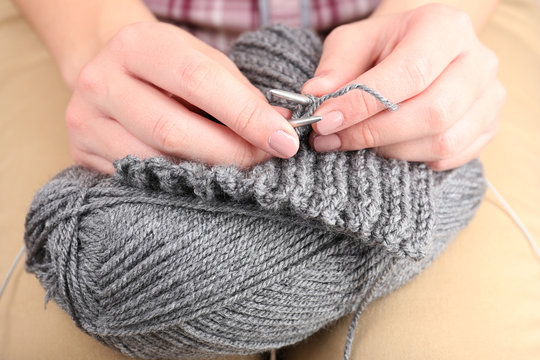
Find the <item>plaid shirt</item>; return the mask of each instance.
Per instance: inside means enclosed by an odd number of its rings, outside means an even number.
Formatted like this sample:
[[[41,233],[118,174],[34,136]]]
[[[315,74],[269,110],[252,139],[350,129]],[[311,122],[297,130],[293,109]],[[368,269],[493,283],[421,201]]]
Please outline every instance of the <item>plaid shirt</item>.
[[[381,0],[234,0],[143,0],[151,11],[163,20],[176,24],[189,31],[202,40],[223,51],[227,50],[238,35],[243,31],[254,30],[264,25],[275,23],[279,23],[294,27],[305,26],[312,28],[320,32],[326,32],[339,25],[366,17],[378,4]]]

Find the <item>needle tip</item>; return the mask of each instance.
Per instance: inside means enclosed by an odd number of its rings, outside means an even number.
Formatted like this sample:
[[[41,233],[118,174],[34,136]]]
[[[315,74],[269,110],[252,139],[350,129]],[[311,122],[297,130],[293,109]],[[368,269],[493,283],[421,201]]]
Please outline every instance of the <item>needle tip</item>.
[[[293,119],[288,122],[294,127],[297,127],[309,125],[313,124],[322,120],[322,116],[312,116],[307,118]]]
[[[296,103],[303,105],[307,105],[311,103],[311,99],[308,97],[304,95],[278,89],[272,89],[268,91],[274,96]]]

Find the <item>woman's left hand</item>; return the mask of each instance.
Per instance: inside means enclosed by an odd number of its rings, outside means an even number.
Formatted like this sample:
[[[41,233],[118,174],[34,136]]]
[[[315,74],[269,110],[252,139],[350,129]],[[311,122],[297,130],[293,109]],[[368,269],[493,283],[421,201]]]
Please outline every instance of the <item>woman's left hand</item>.
[[[313,126],[314,132],[309,140],[316,151],[374,149],[383,156],[405,160],[426,162],[433,170],[444,170],[459,166],[475,158],[496,133],[499,115],[506,96],[504,88],[497,77],[498,61],[494,53],[479,41],[469,18],[465,13],[443,5],[428,5],[400,14],[374,17],[336,28],[326,39],[321,60],[314,77],[304,85],[303,92],[319,96],[336,90],[349,83],[361,83],[373,88],[392,101],[401,104],[398,112],[381,111],[385,108],[368,94],[355,90],[340,97],[326,101],[314,114],[323,116],[323,120]]]

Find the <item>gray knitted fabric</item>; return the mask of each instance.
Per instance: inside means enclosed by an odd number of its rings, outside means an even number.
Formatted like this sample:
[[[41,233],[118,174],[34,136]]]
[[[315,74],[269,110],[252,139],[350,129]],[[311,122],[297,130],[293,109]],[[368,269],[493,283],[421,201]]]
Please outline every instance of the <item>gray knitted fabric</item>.
[[[307,144],[308,127],[298,129],[302,143],[298,154],[289,160],[274,159],[247,170],[183,161],[176,164],[160,158],[144,160],[128,157],[116,162],[116,173],[112,178],[75,166],[60,173],[37,193],[27,217],[25,240],[28,251],[27,270],[35,273],[47,291],[47,297],[59,304],[86,333],[128,355],[146,358],[183,359],[232,354],[250,354],[298,342],[344,315],[362,309],[366,304],[402,285],[429,265],[472,217],[485,190],[481,164],[477,160],[452,171],[433,173],[424,164],[378,158],[371,150],[317,154]],[[321,52],[320,41],[312,32],[276,26],[242,36],[229,54],[242,71],[263,92],[274,87],[296,92],[313,74]],[[295,114],[311,113],[314,109],[295,108]]]

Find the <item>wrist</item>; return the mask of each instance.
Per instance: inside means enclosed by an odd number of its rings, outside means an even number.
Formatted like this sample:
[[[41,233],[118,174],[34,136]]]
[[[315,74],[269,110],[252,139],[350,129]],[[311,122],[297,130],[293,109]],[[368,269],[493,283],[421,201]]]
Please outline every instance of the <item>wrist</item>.
[[[118,7],[109,6],[97,9],[93,14],[86,19],[82,20],[78,31],[62,37],[61,41],[57,41],[51,47],[51,51],[60,69],[61,74],[65,82],[69,88],[73,89],[81,69],[92,59],[93,59],[110,40],[116,34],[123,28],[128,25],[140,22],[156,22],[158,21],[152,13],[144,6],[133,6],[131,2],[129,7],[126,6],[123,10]]]
[[[155,19],[150,19],[146,21],[135,21],[123,24],[116,27],[110,27],[107,29],[96,33],[91,36],[88,36],[85,40],[81,40],[64,47],[60,51],[53,55],[57,63],[64,81],[70,89],[74,88],[80,72],[86,64],[92,60],[120,30],[129,25],[141,22],[158,21]]]

